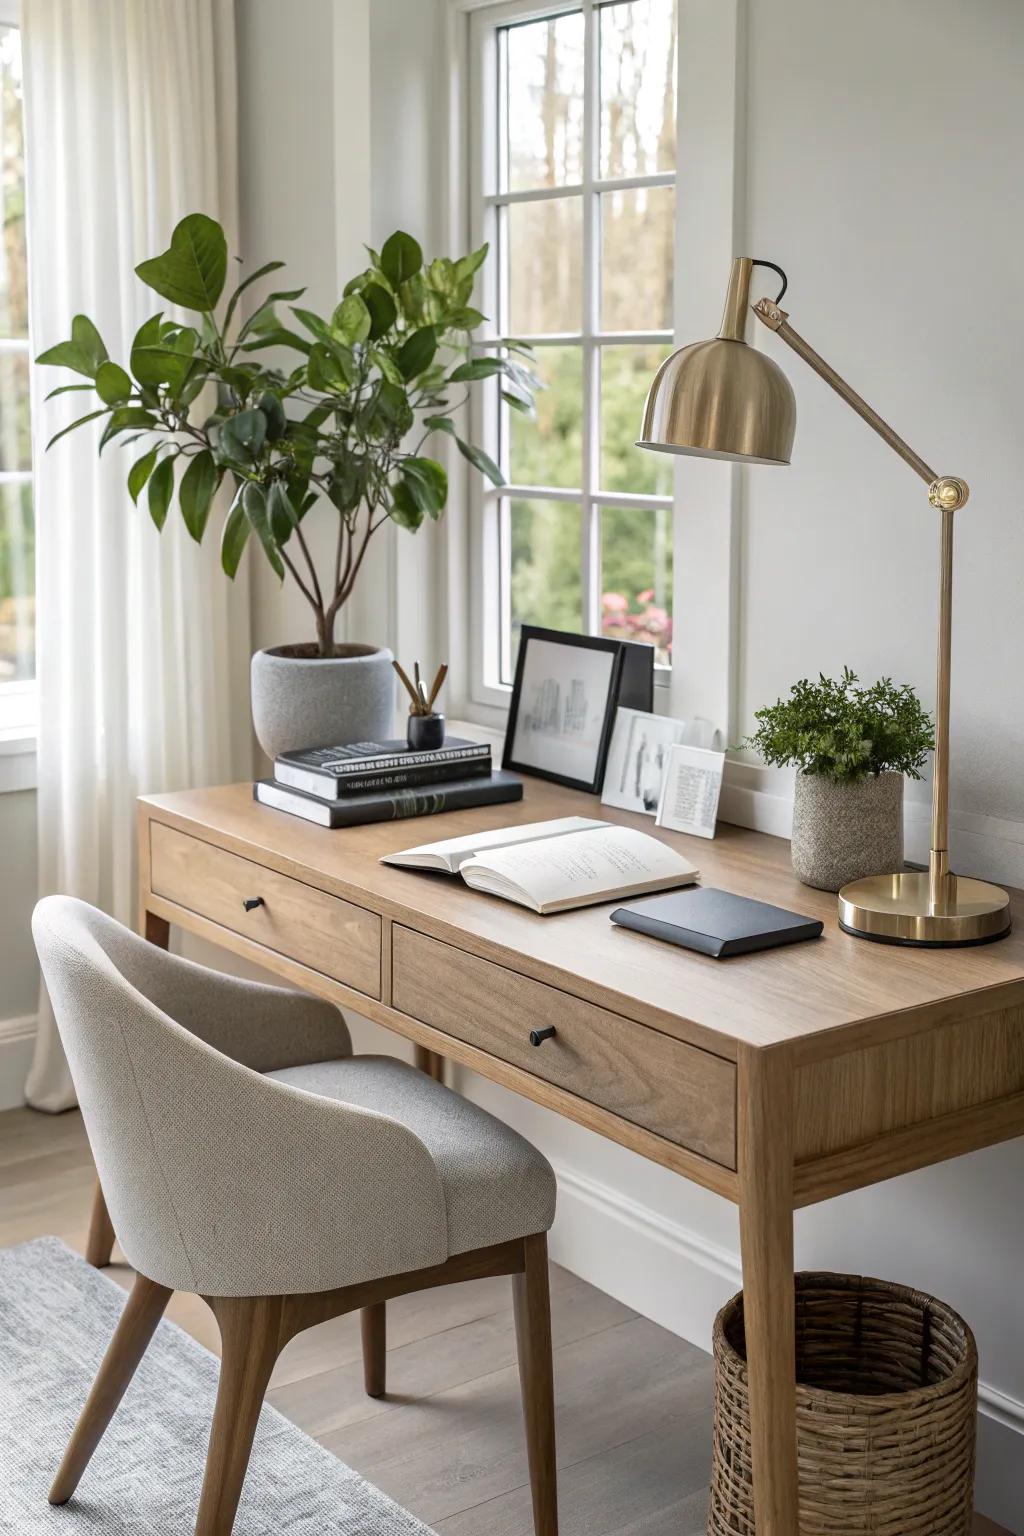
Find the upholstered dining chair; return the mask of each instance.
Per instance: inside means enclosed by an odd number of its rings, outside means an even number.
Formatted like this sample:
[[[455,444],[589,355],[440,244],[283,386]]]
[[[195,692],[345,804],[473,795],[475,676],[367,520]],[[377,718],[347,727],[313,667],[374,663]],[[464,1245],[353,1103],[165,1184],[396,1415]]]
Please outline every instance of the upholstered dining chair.
[[[232,978],[167,954],[83,902],[55,895],[36,905],[33,933],[115,1232],[137,1278],[48,1497],[57,1505],[70,1500],[176,1289],[197,1293],[211,1306],[222,1337],[222,1362],[195,1536],[231,1536],[264,1395],[278,1354],[296,1333],[335,1316],[361,1308],[366,1390],[374,1396],[385,1392],[385,1309],[388,1298],[468,1278],[511,1274],[536,1536],[557,1536],[551,1345],[546,1239],[556,1205],[554,1176],[544,1157],[509,1127],[418,1071],[389,1057],[353,1056],[347,1027],[335,1006],[301,993]]]

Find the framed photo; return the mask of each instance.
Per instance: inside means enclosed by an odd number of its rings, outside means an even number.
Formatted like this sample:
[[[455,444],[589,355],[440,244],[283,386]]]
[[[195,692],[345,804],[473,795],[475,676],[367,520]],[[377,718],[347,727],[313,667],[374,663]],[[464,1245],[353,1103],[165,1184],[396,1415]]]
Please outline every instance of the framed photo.
[[[616,715],[601,796],[602,804],[653,816],[657,814],[661,798],[665,770],[670,747],[685,740],[689,725],[684,721],[620,706]]]
[[[661,797],[657,811],[657,825],[673,830],[708,838],[714,838],[724,771],[725,753],[682,744],[674,744],[668,750]]]
[[[649,709],[653,691],[653,647],[524,625],[520,633],[520,644],[503,757],[503,767],[593,793],[599,793],[604,776],[613,721],[620,700]]]

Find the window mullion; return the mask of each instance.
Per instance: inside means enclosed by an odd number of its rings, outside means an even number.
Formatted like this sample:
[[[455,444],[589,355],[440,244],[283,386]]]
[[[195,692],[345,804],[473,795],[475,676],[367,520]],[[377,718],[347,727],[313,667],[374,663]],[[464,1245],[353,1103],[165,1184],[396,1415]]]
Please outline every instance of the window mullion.
[[[600,322],[600,212],[595,183],[599,155],[600,113],[598,10],[593,0],[583,0],[584,26],[583,219],[582,301],[583,305],[583,419],[581,535],[581,607],[584,632],[597,632],[600,614],[600,511],[592,496],[598,487],[600,456],[600,358],[595,338]]]

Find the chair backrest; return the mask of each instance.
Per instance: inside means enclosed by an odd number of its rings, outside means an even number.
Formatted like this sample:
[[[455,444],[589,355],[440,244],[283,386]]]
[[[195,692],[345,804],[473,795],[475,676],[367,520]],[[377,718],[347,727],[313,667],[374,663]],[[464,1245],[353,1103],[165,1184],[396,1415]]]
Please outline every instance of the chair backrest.
[[[265,1077],[218,1051],[171,1018],[167,957],[106,915],[73,898],[54,896],[39,901],[33,917],[34,939],[115,1231],[130,1264],[157,1283],[210,1295],[259,1295],[324,1289],[393,1271],[392,1253],[402,1251],[401,1269],[441,1262],[429,1221],[410,1227],[402,1212],[409,1203],[444,1223],[443,1191],[429,1152],[412,1132],[387,1116],[322,1099]],[[193,992],[204,971],[189,965],[187,985]],[[346,1255],[345,1235],[358,1238],[359,1250]]]

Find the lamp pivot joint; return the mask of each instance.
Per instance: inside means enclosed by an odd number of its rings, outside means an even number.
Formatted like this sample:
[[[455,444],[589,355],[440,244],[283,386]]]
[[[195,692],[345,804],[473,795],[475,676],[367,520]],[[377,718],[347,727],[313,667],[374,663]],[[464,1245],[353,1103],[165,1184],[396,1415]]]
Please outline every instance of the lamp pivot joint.
[[[772,329],[778,331],[788,318],[788,313],[780,308],[776,302],[766,297],[762,297],[753,307],[755,313],[762,322]]]
[[[969,498],[969,488],[966,482],[958,477],[940,476],[933,481],[929,488],[929,501],[935,509],[947,511],[954,511],[964,506]]]

